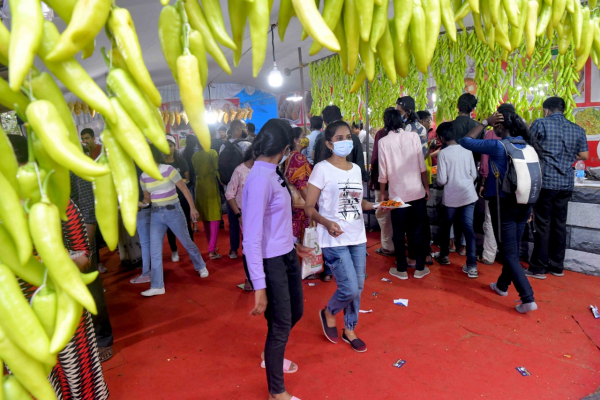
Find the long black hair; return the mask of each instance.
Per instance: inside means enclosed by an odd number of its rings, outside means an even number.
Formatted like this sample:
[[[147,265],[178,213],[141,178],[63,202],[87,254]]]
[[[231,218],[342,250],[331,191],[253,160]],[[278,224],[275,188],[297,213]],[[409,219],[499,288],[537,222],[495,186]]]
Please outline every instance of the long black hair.
[[[543,150],[540,145],[535,136],[529,134],[529,130],[523,118],[517,114],[514,106],[509,103],[504,103],[498,107],[497,112],[503,115],[504,120],[501,124],[510,132],[510,136],[514,137],[519,136],[523,137],[524,140],[534,148],[540,159],[543,159]]]
[[[268,157],[272,157],[285,150],[286,147],[293,147],[294,138],[293,129],[289,123],[281,119],[270,119],[261,129],[257,135],[252,145],[255,159],[261,156]],[[279,176],[283,186],[285,186],[291,194],[289,187],[287,187],[286,180],[281,168],[276,168],[276,172]]]
[[[196,136],[194,135],[188,135],[186,138],[186,145],[184,150],[182,153],[182,157],[187,160],[190,160],[193,155],[197,150],[198,148],[202,148]]]
[[[254,152],[253,145],[250,145],[246,150],[244,153],[243,160],[242,162],[245,162],[255,158]]]

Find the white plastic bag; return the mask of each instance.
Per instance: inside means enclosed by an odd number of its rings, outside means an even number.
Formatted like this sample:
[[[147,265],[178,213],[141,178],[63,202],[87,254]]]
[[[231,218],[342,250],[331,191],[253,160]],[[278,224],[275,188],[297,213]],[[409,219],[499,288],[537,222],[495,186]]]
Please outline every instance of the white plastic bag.
[[[305,279],[307,276],[321,272],[323,269],[323,258],[322,251],[318,242],[318,236],[316,227],[310,227],[305,229],[303,241],[303,246],[315,249],[314,250],[315,256],[308,258],[304,258],[302,261],[302,279]]]

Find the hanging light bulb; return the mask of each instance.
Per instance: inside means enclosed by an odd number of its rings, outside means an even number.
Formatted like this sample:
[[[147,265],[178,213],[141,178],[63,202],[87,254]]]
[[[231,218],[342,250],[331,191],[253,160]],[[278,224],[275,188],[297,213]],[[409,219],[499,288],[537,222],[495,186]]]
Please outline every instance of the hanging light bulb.
[[[276,64],[274,61],[274,67],[272,71],[270,73],[268,78],[268,82],[270,86],[275,87],[279,87],[282,85],[283,79],[281,72],[277,69]]]
[[[207,124],[212,125],[210,124],[215,124],[217,121],[217,116],[214,110],[211,109],[213,108],[209,108],[209,109],[205,111],[205,119]]]
[[[270,86],[275,87],[280,87],[283,81],[283,77],[280,71],[277,69],[275,57],[274,38],[274,31],[275,23],[271,27],[272,44],[272,48],[274,67],[270,73],[268,78],[268,82]]]

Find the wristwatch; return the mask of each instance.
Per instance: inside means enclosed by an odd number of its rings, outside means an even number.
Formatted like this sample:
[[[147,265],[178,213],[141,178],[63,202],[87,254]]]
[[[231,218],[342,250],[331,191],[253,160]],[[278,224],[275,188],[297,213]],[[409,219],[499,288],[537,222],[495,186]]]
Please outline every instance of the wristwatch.
[[[485,119],[480,123],[485,127],[487,127],[489,125],[487,119]]]
[[[240,211],[239,213],[235,214],[236,219],[237,218],[240,218],[242,215]]]

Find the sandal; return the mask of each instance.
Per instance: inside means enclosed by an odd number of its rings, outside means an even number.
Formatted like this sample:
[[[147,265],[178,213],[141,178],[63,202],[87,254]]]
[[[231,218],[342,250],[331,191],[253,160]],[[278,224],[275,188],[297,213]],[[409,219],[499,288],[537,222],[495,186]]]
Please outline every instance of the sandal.
[[[308,280],[314,280],[318,279],[318,275],[316,274],[311,274],[309,275],[305,278],[303,279]]]
[[[246,280],[243,287],[243,290],[247,292],[251,292],[253,291],[253,287],[251,283],[247,280]]]
[[[212,260],[221,259],[222,257],[222,255],[218,253],[214,252],[209,254],[209,258]]]
[[[332,279],[332,275],[328,274],[323,274],[325,273],[321,274],[321,280],[324,282],[330,282]]]
[[[107,361],[108,360],[113,357],[113,351],[112,347],[108,346],[110,347],[99,347],[98,349],[100,362],[102,363]]]
[[[391,252],[382,248],[379,248],[375,250],[376,253],[383,256],[388,257],[394,257],[395,255],[395,253],[393,252]]]
[[[298,371],[298,366],[291,361],[287,359],[284,359],[283,368],[283,372],[286,373],[290,374],[294,373]],[[264,360],[262,360],[261,364],[261,368],[266,369],[266,365]],[[291,369],[291,368],[293,364],[297,367],[295,369]]]

